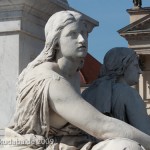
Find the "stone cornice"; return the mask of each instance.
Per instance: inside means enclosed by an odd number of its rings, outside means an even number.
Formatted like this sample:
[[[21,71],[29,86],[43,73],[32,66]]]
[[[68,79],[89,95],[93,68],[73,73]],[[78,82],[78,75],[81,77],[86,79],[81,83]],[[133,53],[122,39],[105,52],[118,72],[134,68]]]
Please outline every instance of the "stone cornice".
[[[140,29],[135,29],[138,28],[140,25],[141,27],[141,31],[143,31],[143,27],[142,27],[145,23],[149,22],[150,18],[150,15],[146,15],[146,16],[130,24],[119,30],[118,29],[118,33],[122,35],[122,34],[126,34],[128,32],[133,32],[131,31],[135,32],[133,31],[138,30],[140,31]]]
[[[59,0],[12,0],[14,1],[7,0],[3,0],[1,1],[0,2],[0,6],[2,7],[9,6],[13,6],[14,8],[19,5],[26,5],[30,6],[31,10],[34,9],[36,9],[42,12],[46,13],[50,15],[50,10],[51,12],[50,8],[57,5],[57,8],[61,10],[64,10],[69,9],[69,5],[68,5],[65,3]]]
[[[2,27],[1,29],[0,27],[0,32],[1,36],[4,32],[7,34],[14,32],[15,33],[19,33],[17,32],[24,33],[30,35],[32,35],[39,39],[43,40],[45,39],[44,34],[44,28],[45,24],[51,15],[56,12],[59,11],[67,9],[74,10],[74,9],[70,7],[65,3],[61,3],[61,1],[59,0],[13,0],[12,2],[7,0],[5,0],[5,2],[0,1],[0,20]],[[91,31],[95,26],[99,25],[97,24],[99,23],[95,20],[83,14],[85,19],[88,23],[89,24],[88,26]],[[15,26],[20,25],[17,29],[12,26],[17,20],[18,22],[19,23]],[[11,25],[9,25],[10,21],[13,24]],[[31,25],[34,28],[30,28]]]
[[[148,49],[142,48],[138,49],[133,47],[129,47],[133,49],[134,49],[137,54],[142,55],[150,55],[150,46]]]
[[[144,32],[138,33],[134,32],[136,33],[131,33],[119,34],[123,37],[126,38],[127,41],[134,40],[150,40],[150,32]]]
[[[39,17],[39,18],[44,20],[47,21],[50,16],[54,13],[58,11],[64,10],[65,8],[59,6],[53,3],[49,3],[51,4],[45,6],[45,9],[40,9],[43,7],[41,6],[42,7],[33,6],[26,2],[27,3],[18,3],[10,5],[6,4],[8,5],[1,5],[0,3],[0,18],[7,19],[12,19],[18,15],[20,15],[16,17],[24,17],[23,14],[23,12],[29,13],[31,15],[35,15],[33,16]],[[19,11],[20,13],[20,14],[18,13]],[[48,7],[50,8],[47,8]]]
[[[47,21],[52,14],[58,11],[65,10],[73,10],[77,11],[65,3],[59,0],[15,0],[11,1],[7,0],[3,1],[4,0],[0,1],[0,22],[3,18],[3,20],[14,20],[19,18],[24,17],[24,14],[27,13],[41,19],[45,22]],[[89,23],[91,30],[95,27],[93,26],[98,26],[99,24],[96,20],[82,13],[85,18],[85,20]]]
[[[127,9],[127,11],[130,15],[137,14],[137,15],[140,14],[140,15],[143,14],[150,14],[150,7],[145,7],[141,8],[137,8]]]

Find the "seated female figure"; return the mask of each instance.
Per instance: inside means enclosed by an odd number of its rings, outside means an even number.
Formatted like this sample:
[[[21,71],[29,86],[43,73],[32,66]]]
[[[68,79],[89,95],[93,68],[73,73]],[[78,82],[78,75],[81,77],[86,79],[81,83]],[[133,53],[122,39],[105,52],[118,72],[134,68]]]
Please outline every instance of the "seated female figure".
[[[17,106],[15,116],[14,125],[6,130],[6,139],[10,139],[13,140],[18,139],[25,143],[24,144],[8,145],[8,150],[35,150],[33,149],[42,150],[75,150],[79,149],[94,150],[113,150],[111,149],[119,150],[128,149],[137,150],[144,149],[136,142],[138,142],[148,149],[150,149],[150,137],[136,129],[125,123],[116,119],[108,117],[98,111],[81,97],[80,90],[79,69],[82,67],[84,59],[87,53],[87,49],[88,25],[80,13],[72,11],[62,11],[53,15],[48,21],[45,28],[46,43],[44,48],[40,55],[28,65],[20,75],[19,78],[18,85]],[[50,143],[44,143],[39,141],[46,141],[50,140]],[[97,140],[92,139],[89,135],[94,136]],[[109,138],[113,138],[102,142],[98,142]],[[31,141],[31,143],[27,143],[24,141]]]

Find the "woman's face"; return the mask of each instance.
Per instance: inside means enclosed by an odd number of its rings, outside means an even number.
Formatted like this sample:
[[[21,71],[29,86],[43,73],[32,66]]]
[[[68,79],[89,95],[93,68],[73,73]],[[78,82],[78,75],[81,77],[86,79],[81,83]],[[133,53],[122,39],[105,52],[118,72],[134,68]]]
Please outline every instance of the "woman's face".
[[[135,57],[134,61],[131,62],[125,71],[124,76],[124,78],[128,85],[129,84],[131,86],[137,84],[139,80],[139,76],[142,72],[139,66],[138,59],[136,58]]]
[[[85,57],[87,53],[88,41],[88,34],[86,28],[84,24],[80,22],[75,22],[66,26],[62,31],[60,37],[59,44],[62,55],[62,56],[70,59],[83,58]]]

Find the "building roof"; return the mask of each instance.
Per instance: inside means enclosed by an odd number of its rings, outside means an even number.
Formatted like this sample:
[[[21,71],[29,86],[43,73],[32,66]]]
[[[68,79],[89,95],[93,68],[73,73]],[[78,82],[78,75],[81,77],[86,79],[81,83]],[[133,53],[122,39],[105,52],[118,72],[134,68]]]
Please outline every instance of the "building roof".
[[[80,70],[80,76],[81,86],[84,86],[91,83],[96,79],[97,79],[98,76],[100,72],[101,64],[98,60],[96,60],[93,56],[88,53],[85,59],[84,67]]]
[[[121,36],[125,38],[128,42],[128,47],[134,49],[135,52],[140,55],[150,55],[150,43],[149,45],[150,37],[150,14],[146,14],[144,17],[142,13],[142,16],[138,17],[140,14],[137,15],[136,13],[140,13],[136,10],[137,12],[133,12],[135,13],[133,17],[136,18],[136,21],[134,21],[128,25],[118,31]],[[143,11],[143,9],[139,11]],[[148,10],[147,8],[146,11]],[[149,11],[150,13],[150,8]]]
[[[150,30],[149,26],[150,20],[150,15],[146,15],[146,16],[128,25],[118,31],[120,35],[124,37],[129,35],[132,36],[130,35],[144,34],[142,33],[146,34],[150,34]]]

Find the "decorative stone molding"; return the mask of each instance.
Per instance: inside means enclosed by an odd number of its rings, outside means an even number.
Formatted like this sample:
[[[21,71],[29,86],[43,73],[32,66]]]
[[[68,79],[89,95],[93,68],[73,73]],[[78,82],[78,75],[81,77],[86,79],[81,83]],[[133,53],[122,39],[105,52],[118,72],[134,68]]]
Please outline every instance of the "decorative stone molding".
[[[127,9],[128,14],[129,12],[130,18],[130,23],[132,23],[144,17],[149,14],[150,14],[150,8],[148,7],[143,7],[145,8],[133,9],[135,8],[129,9]]]

